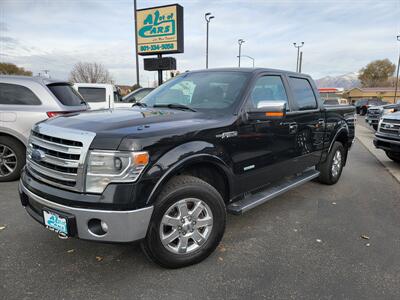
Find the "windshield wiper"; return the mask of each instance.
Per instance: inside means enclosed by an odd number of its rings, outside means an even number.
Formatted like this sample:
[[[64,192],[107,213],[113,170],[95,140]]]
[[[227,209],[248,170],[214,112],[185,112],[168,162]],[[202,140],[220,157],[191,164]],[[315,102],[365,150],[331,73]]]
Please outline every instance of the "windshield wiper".
[[[140,102],[135,102],[132,106],[132,107],[136,106],[143,107],[147,107],[147,104]]]
[[[162,108],[179,109],[185,110],[189,110],[195,112],[196,112],[196,110],[185,105],[176,103],[172,103],[170,104],[157,104],[153,105],[154,108],[158,108],[156,107]]]

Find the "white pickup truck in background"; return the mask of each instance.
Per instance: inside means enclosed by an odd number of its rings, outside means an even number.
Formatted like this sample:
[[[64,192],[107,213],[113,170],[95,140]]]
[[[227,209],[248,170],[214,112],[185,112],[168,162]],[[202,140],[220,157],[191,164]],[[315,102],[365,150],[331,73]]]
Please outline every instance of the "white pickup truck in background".
[[[133,103],[127,102],[123,102],[121,97],[115,85],[111,84],[91,83],[75,83],[73,86],[83,97],[89,105],[91,110],[95,110],[115,108],[120,108],[131,107]]]

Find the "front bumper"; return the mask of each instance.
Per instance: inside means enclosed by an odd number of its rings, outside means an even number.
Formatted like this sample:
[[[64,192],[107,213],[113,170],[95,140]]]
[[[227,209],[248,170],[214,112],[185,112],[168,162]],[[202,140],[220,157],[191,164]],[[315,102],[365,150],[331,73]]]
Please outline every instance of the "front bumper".
[[[22,204],[30,216],[40,223],[44,225],[43,210],[50,210],[67,217],[70,235],[81,239],[108,242],[130,242],[142,239],[146,236],[147,230],[153,211],[153,206],[151,206],[135,210],[122,211],[108,210],[101,210],[73,207],[68,206],[53,202],[35,194],[27,188],[21,179],[19,186],[19,191]],[[89,222],[94,219],[104,221],[108,227],[107,232],[101,235],[96,234],[90,229]]]
[[[388,151],[396,152],[400,153],[400,138],[398,139],[394,139],[391,137],[386,137],[378,135],[375,135],[373,142],[376,148],[381,149]]]

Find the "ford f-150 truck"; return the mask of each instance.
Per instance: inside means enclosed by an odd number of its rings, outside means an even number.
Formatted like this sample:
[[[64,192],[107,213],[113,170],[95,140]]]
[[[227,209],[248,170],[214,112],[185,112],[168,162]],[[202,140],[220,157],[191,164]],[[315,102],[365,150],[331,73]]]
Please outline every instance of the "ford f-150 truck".
[[[38,124],[32,129],[27,152],[27,163],[20,180],[19,191],[22,204],[34,219],[64,237],[75,237],[88,240],[111,242],[129,242],[139,240],[146,255],[163,267],[173,268],[182,267],[202,261],[218,246],[225,229],[226,213],[241,214],[260,205],[286,191],[314,179],[326,184],[334,184],[339,180],[354,138],[355,109],[351,106],[323,106],[313,80],[307,75],[271,69],[257,69],[234,68],[187,72],[163,84],[129,109],[96,111],[60,116]]]
[[[383,115],[380,119],[377,132],[375,133],[374,144],[376,148],[384,150],[387,156],[392,160],[400,164],[400,111],[394,113]]]

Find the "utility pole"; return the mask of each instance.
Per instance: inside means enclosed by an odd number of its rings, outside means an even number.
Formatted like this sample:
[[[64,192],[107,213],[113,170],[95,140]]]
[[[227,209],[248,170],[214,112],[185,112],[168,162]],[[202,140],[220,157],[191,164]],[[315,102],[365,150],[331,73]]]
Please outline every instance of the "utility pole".
[[[238,63],[238,65],[239,69],[240,68],[241,56],[241,46],[245,41],[243,39],[239,39],[238,41],[239,47]]]
[[[212,16],[210,12],[209,12],[205,14],[206,26],[206,69],[208,69],[208,58],[209,40],[209,26],[210,20],[214,18],[214,16]]]
[[[133,0],[134,4],[134,16],[135,34],[135,49],[136,67],[136,82],[137,86],[140,86],[139,73],[139,65],[138,50],[137,31],[137,1],[135,0]]]
[[[302,63],[303,53],[301,50],[300,54],[299,63],[299,71],[297,72],[301,73],[302,71]]]
[[[305,42],[301,42],[300,46],[299,44],[298,46],[297,43],[293,43],[295,48],[297,48],[297,57],[296,72],[299,72],[299,64],[300,52],[300,48],[303,47],[304,43]]]
[[[399,57],[397,67],[397,72],[396,79],[395,88],[394,103],[396,103],[397,97],[397,93],[399,77],[400,61],[400,51],[399,53]],[[399,41],[400,43],[400,35],[397,36],[397,41]]]

